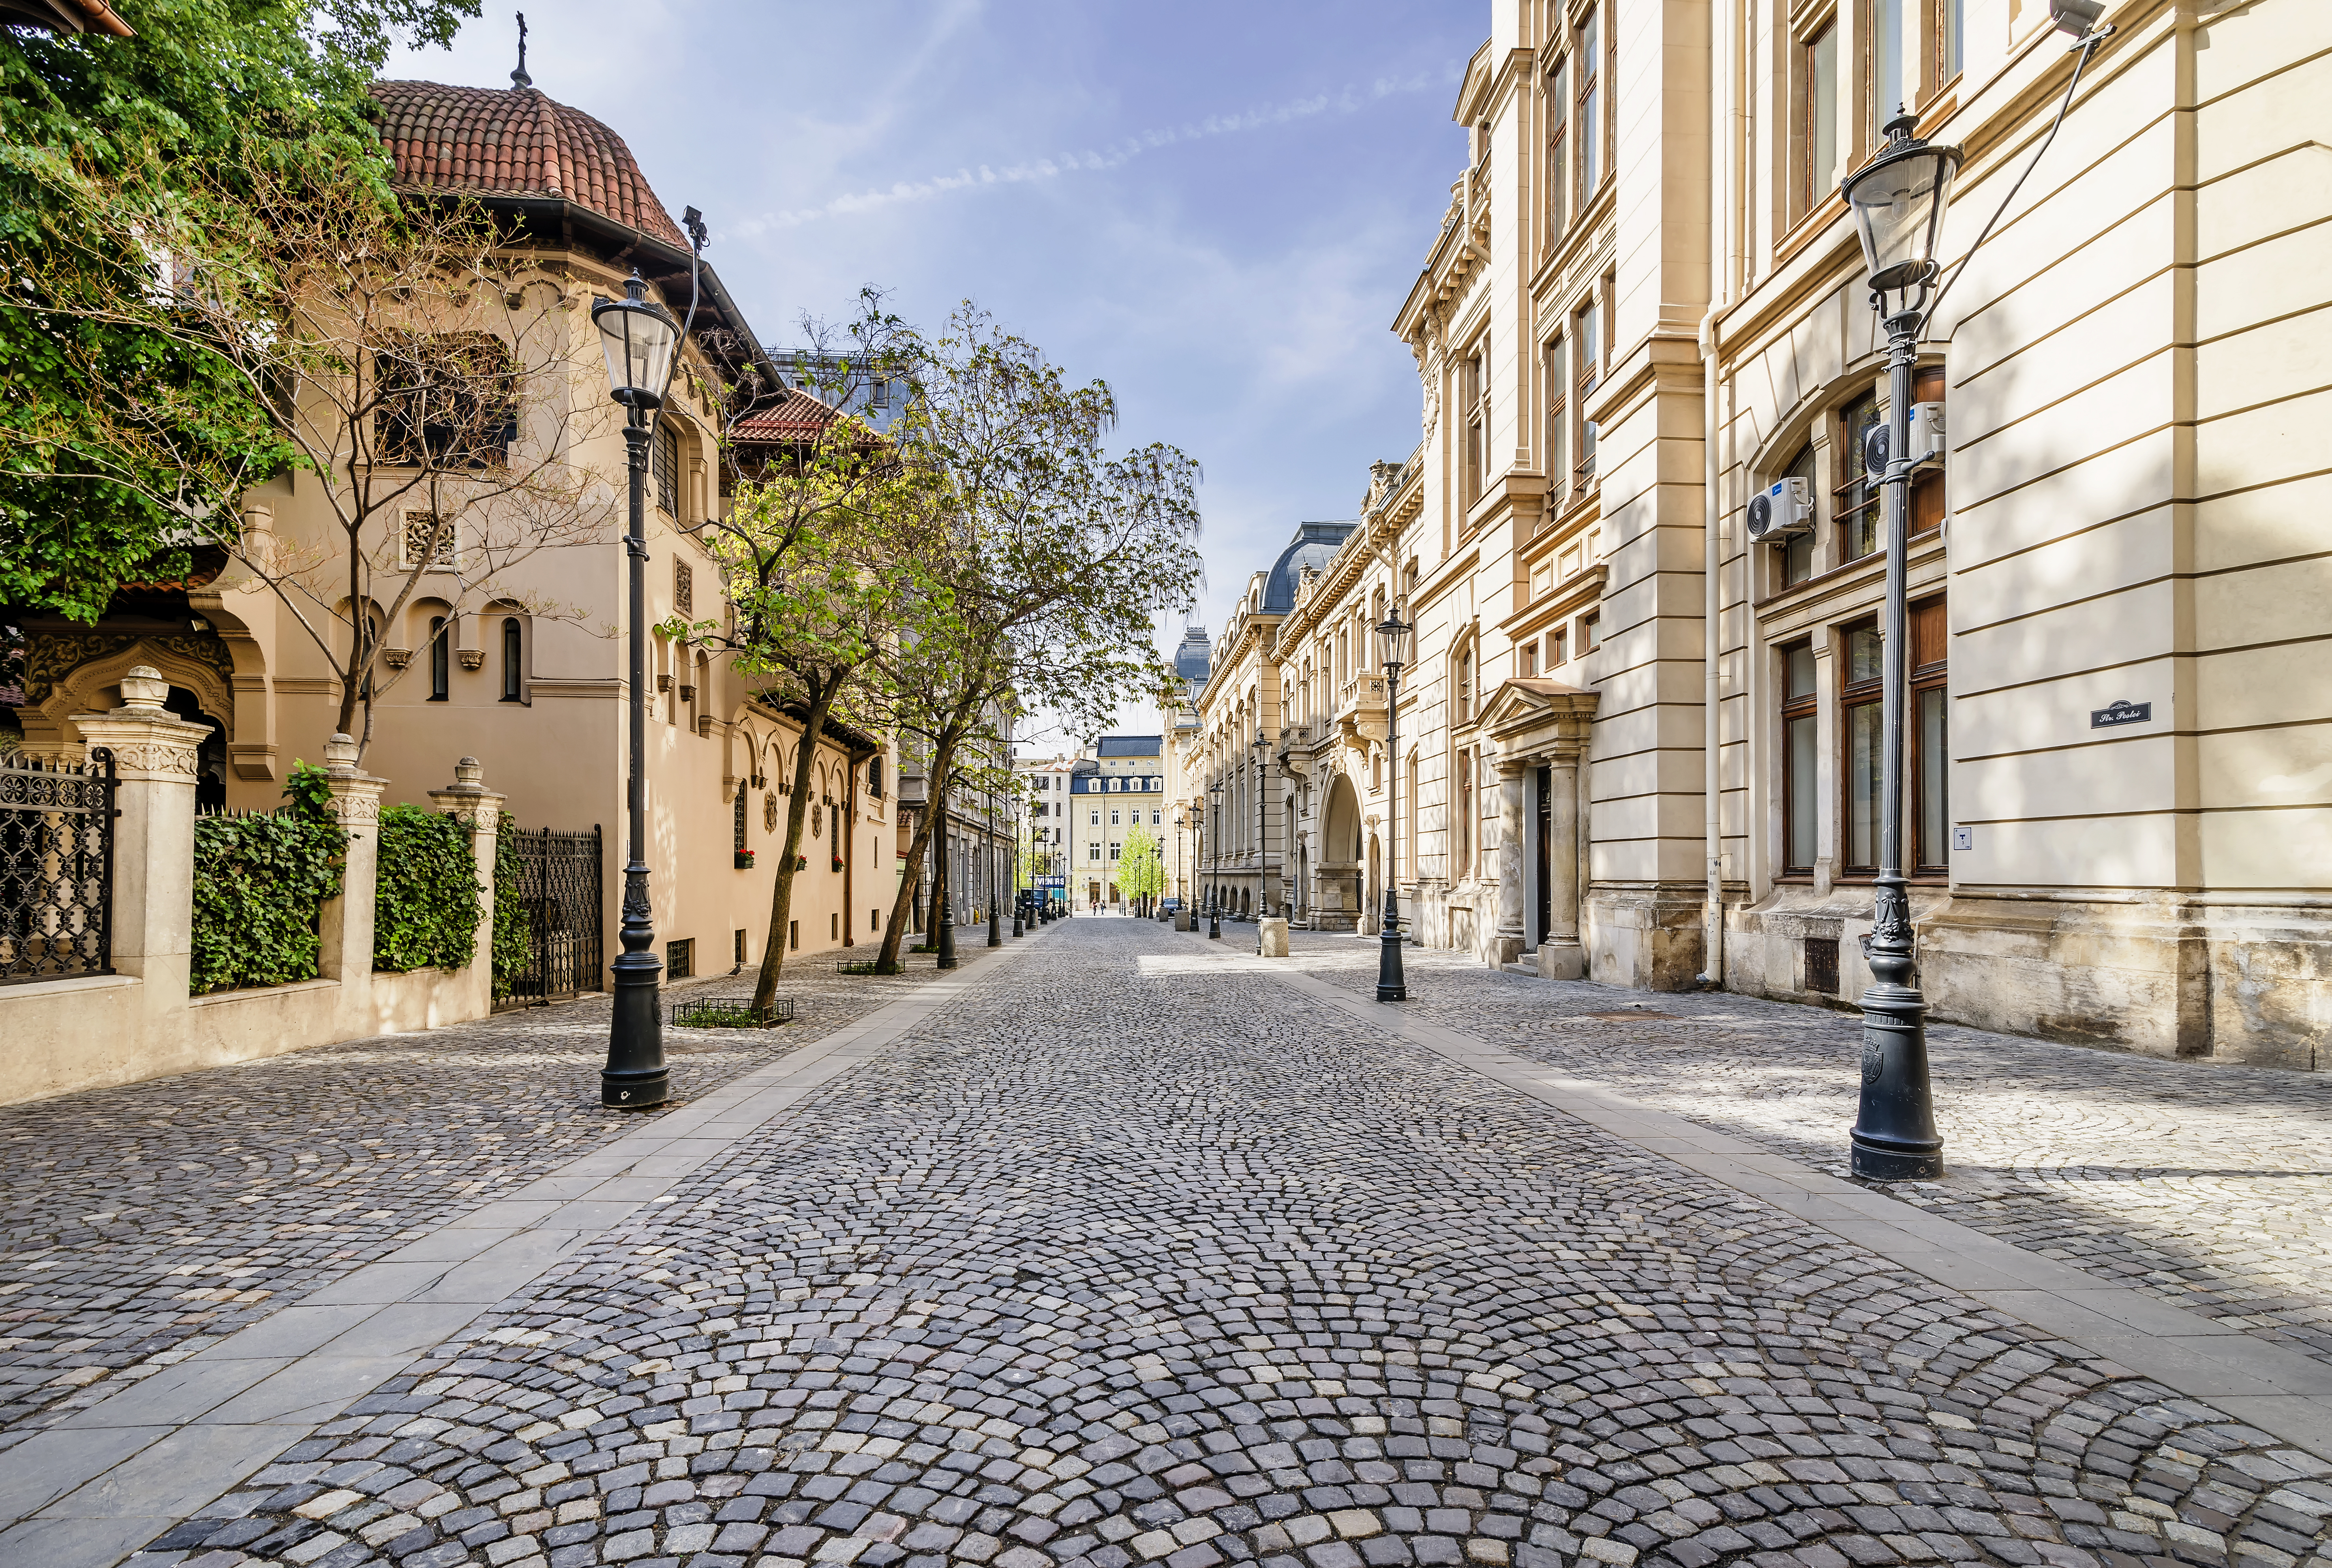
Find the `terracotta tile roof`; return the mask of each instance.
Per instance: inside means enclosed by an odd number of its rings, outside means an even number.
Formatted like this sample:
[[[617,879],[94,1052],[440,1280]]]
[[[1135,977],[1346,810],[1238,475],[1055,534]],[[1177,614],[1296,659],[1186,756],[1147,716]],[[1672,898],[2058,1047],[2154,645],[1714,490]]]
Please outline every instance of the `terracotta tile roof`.
[[[812,439],[836,416],[836,409],[808,392],[797,388],[788,390],[772,407],[741,420],[732,428],[735,440],[756,444],[783,443]]]
[[[370,91],[380,110],[380,129],[401,186],[565,198],[685,251],[689,243],[655,196],[622,139],[604,124],[532,89],[482,89],[410,81],[372,82]]]

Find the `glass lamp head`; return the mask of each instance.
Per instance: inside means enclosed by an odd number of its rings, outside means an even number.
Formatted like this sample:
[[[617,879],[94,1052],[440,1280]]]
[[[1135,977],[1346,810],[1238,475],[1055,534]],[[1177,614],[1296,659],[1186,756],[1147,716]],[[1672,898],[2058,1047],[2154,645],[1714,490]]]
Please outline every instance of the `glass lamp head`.
[[[1383,667],[1396,672],[1412,661],[1414,626],[1401,618],[1400,607],[1397,603],[1389,608],[1386,619],[1375,627],[1379,662]]]
[[[659,406],[667,387],[678,334],[677,325],[661,306],[646,299],[645,282],[636,268],[626,286],[626,299],[595,303],[591,317],[599,332],[613,400],[632,409],[652,409]]]
[[[1925,142],[1912,134],[1916,120],[1907,113],[1888,123],[1888,145],[1875,159],[1846,178],[1841,190],[1854,215],[1873,295],[1921,293],[1936,273],[1935,257],[1953,181],[1963,157],[1957,146]]]

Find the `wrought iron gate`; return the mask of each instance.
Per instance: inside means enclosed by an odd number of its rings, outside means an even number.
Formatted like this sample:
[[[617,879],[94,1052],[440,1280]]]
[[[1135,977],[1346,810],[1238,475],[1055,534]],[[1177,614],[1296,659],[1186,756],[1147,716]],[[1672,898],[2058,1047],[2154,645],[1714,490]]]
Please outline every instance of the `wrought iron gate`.
[[[110,927],[116,782],[113,754],[102,747],[91,748],[88,765],[50,765],[14,759],[0,763],[0,984],[111,973]]]
[[[496,1011],[547,1004],[602,988],[603,961],[601,883],[603,851],[601,828],[596,825],[589,832],[506,829],[511,854],[501,857],[495,892],[497,909],[522,909],[526,923],[524,951],[505,957],[498,942],[493,1005]]]

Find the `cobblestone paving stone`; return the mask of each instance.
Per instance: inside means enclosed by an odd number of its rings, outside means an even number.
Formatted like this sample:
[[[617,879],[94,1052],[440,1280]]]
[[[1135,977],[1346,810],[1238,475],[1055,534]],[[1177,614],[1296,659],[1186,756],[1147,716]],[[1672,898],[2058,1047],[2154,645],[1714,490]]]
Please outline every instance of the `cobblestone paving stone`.
[[[1223,970],[1152,925],[1080,919],[909,1036],[687,1179],[667,1200],[511,1300],[130,1562],[137,1568],[245,1564],[688,1568],[1884,1568],[1894,1563],[2326,1568],[2332,1466],[1430,1055],[1295,999],[1269,976]]]
[[[227,1334],[641,1124],[597,1104],[608,1008],[601,998],[416,1036],[388,1037],[0,1109],[0,1449],[201,1349]],[[903,978],[839,977],[830,961],[789,968],[783,989],[798,999],[798,1022],[778,1031],[668,1030],[675,1098],[700,1093],[881,1005],[930,972],[928,958]],[[712,980],[683,993],[706,994],[736,983]]]
[[[1948,1179],[1888,1189],[1906,1202],[2332,1362],[2332,1076],[2156,1058],[1938,1025],[1930,1028],[1930,1055]],[[1724,994],[1658,995],[1505,974],[1444,951],[1406,949],[1410,1012],[1845,1177],[1846,1136],[1859,1097],[1859,1015]],[[1294,965],[1351,990],[1373,996],[1376,942],[1298,932]],[[1226,927],[1224,944],[1253,943],[1250,927]],[[1617,1022],[1608,1013],[1650,1015]]]

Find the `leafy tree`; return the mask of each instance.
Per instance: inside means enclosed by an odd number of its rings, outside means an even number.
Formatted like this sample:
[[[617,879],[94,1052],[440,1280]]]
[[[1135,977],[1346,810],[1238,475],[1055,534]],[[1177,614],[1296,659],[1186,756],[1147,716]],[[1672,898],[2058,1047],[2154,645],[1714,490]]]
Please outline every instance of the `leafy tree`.
[[[1171,676],[1153,647],[1155,616],[1190,602],[1199,572],[1196,462],[1162,442],[1112,455],[1104,443],[1116,420],[1115,397],[1104,381],[1073,387],[1034,344],[999,329],[983,311],[963,305],[925,358],[915,393],[890,435],[944,481],[947,521],[928,570],[945,593],[932,599],[874,663],[891,727],[920,756],[927,771],[929,805],[911,838],[901,893],[887,920],[878,969],[894,970],[911,899],[931,844],[943,841],[949,788],[972,760],[999,756],[1015,715],[1044,708],[1072,731],[1098,732],[1114,708],[1114,692],[1159,688]],[[933,913],[945,917],[943,856]]]
[[[182,574],[206,502],[215,529],[234,515],[183,476],[174,456],[191,458],[188,474],[268,475],[297,459],[241,378],[175,336],[139,320],[102,320],[51,311],[24,263],[44,243],[81,225],[77,193],[52,177],[53,161],[71,158],[100,179],[149,177],[165,186],[248,170],[350,169],[379,198],[387,194],[364,88],[397,41],[444,43],[479,5],[473,0],[117,0],[114,8],[137,33],[132,39],[11,28],[0,54],[0,262],[12,285],[0,306],[0,601],[94,621],[120,580]],[[117,437],[152,403],[171,407],[177,421],[171,449]],[[102,245],[104,235],[80,234],[83,244]]]
[[[935,475],[844,407],[869,375],[890,380],[909,373],[919,351],[913,334],[869,291],[849,331],[853,352],[824,359],[813,382],[838,406],[835,415],[776,448],[752,448],[737,438],[738,419],[731,419],[724,458],[733,475],[731,506],[702,525],[700,535],[722,564],[732,624],[667,622],[666,634],[702,639],[728,649],[762,702],[791,715],[801,726],[790,778],[783,852],[778,861],[768,938],[756,985],[755,1007],[768,1007],[781,972],[800,840],[816,785],[816,754],[830,718],[862,718],[857,694],[866,671],[901,628],[949,597],[927,569],[945,499]],[[748,381],[728,399],[731,409],[755,406],[760,390]]]
[[[1145,826],[1134,825],[1125,837],[1113,878],[1120,892],[1130,903],[1138,904],[1161,894],[1165,884],[1160,842]]]

